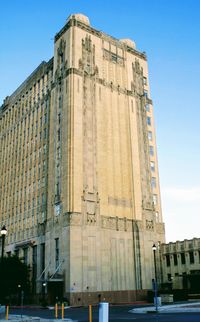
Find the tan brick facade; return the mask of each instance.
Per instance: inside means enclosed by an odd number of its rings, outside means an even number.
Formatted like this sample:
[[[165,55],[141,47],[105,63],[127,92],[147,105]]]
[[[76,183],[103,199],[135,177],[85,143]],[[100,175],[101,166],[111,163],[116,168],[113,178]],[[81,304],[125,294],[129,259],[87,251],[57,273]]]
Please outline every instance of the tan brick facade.
[[[150,288],[153,275],[153,266],[152,243],[157,242],[164,242],[164,227],[162,219],[152,100],[150,96],[146,55],[136,50],[133,42],[125,39],[120,41],[92,28],[86,16],[73,14],[62,29],[55,37],[54,57],[47,63],[43,62],[17,90],[5,100],[0,111],[1,173],[0,191],[1,195],[0,214],[0,224],[6,224],[8,232],[6,252],[18,251],[33,268],[33,274],[37,279],[34,290],[37,294],[42,292],[42,281],[47,281],[45,291],[52,302],[55,296],[65,296],[74,304],[91,302],[97,302],[104,298],[113,302],[131,301],[145,296],[145,291]]]

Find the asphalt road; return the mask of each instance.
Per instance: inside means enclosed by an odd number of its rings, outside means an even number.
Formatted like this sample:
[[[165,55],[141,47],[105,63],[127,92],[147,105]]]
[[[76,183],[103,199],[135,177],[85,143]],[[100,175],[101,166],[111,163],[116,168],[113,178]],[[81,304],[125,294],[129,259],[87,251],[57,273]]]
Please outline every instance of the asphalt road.
[[[110,306],[109,311],[109,322],[132,322],[136,321],[143,322],[141,321],[156,322],[200,322],[200,313],[174,313],[157,314],[153,313],[147,314],[138,314],[128,313],[129,310],[134,308],[133,304],[132,306]],[[88,308],[80,308],[73,308],[65,309],[65,318],[70,318],[77,321],[84,322],[89,322],[88,315]],[[35,309],[27,308],[23,308],[23,314],[25,315],[41,317],[41,318],[54,319],[54,310],[45,309],[41,309],[33,308]],[[98,322],[98,307],[93,307],[93,322]],[[10,309],[10,314],[21,314],[21,309]],[[58,318],[61,318],[60,314]]]

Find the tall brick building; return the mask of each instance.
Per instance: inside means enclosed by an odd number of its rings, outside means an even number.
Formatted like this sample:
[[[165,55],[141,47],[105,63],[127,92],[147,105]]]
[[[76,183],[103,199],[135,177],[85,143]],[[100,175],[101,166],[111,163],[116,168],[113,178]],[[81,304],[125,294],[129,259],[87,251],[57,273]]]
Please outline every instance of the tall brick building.
[[[42,62],[38,67],[13,94],[5,99],[0,111],[0,225],[6,225],[8,232],[5,251],[9,254],[14,252],[27,263],[30,264],[33,281],[33,293],[39,295],[44,292],[51,302],[56,297],[67,297],[71,304],[94,302],[104,299],[114,302],[130,301],[144,297],[146,290],[150,288],[154,271],[153,265],[152,244],[157,241],[164,242],[164,228],[161,211],[155,135],[152,101],[150,95],[146,55],[137,50],[133,41],[126,39],[118,40],[91,27],[88,18],[81,14],[70,15],[65,25],[55,36],[54,57],[47,62]]]

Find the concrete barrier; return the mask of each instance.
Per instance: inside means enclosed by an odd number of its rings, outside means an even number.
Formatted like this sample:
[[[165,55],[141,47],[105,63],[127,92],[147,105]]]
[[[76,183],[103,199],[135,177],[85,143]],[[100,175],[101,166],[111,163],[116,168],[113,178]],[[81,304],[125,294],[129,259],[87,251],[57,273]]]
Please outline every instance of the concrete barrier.
[[[173,295],[174,294],[162,294],[160,296],[163,304],[164,303],[173,303],[174,302]]]
[[[162,300],[160,296],[156,298],[154,296],[154,304],[156,307],[156,299],[157,301],[157,307],[161,307],[162,305]]]

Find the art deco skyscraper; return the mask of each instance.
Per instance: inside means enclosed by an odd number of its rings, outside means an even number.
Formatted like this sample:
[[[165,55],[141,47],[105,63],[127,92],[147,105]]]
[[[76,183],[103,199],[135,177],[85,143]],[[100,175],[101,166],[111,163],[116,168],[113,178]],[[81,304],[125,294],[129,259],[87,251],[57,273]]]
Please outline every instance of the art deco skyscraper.
[[[0,110],[0,196],[0,225],[6,225],[8,232],[6,253],[14,252],[32,267],[33,291],[36,295],[45,292],[51,302],[56,297],[67,297],[71,304],[97,302],[102,299],[114,302],[121,302],[144,298],[146,290],[151,288],[151,282],[154,274],[152,244],[159,241],[164,243],[164,228],[161,211],[158,170],[152,100],[150,95],[147,62],[146,55],[137,50],[133,41],[126,39],[118,40],[91,27],[88,18],[81,14],[70,15],[65,25],[55,37],[54,57],[48,62],[43,62],[11,96],[6,98]],[[45,280],[47,286],[42,291],[42,284]]]

